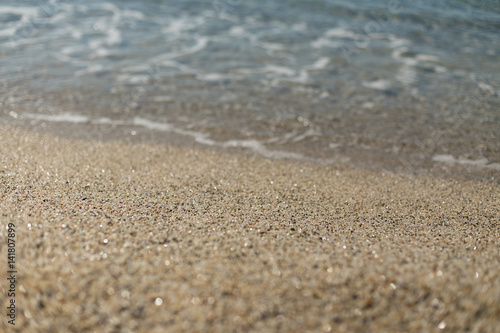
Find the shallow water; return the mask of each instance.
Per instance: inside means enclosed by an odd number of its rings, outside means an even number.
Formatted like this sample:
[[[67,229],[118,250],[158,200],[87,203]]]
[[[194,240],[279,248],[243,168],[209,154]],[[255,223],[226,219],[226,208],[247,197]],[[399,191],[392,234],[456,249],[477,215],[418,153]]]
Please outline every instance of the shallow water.
[[[366,166],[377,165],[390,169],[403,166],[408,170],[438,165],[461,165],[496,173],[500,170],[500,8],[497,1],[443,1],[438,8],[430,0],[412,1],[263,1],[220,0],[206,1],[53,1],[3,1],[0,7],[0,90],[2,122],[29,123],[35,127],[43,123],[122,126],[127,137],[147,133],[161,138],[161,133],[175,133],[202,144],[226,148],[241,147],[269,157],[283,157],[324,162],[349,162]]]

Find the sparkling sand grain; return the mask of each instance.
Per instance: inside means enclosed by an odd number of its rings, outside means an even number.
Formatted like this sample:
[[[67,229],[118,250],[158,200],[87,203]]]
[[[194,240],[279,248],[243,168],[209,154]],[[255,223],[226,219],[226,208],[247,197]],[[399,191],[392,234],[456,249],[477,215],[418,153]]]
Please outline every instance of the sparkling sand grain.
[[[337,168],[161,145],[116,142],[100,143],[64,139],[2,127],[0,135],[0,178],[2,194],[0,198],[0,265],[4,278],[7,264],[7,222],[16,225],[17,280],[16,293],[17,315],[15,328],[7,324],[8,317],[3,313],[1,331],[24,332],[433,332],[497,332],[500,325],[500,193],[498,183],[454,181],[428,177],[406,177],[341,167]],[[0,303],[5,310],[8,303],[6,279],[1,278]]]

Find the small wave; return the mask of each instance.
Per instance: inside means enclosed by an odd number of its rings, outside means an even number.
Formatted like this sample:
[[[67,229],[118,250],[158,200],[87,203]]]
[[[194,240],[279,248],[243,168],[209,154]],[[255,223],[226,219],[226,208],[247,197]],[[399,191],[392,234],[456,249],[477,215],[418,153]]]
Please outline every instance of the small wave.
[[[360,35],[350,30],[346,29],[342,27],[338,27],[336,28],[331,29],[327,30],[324,34],[324,37],[329,38],[335,37],[340,38],[348,38],[355,39],[359,37]]]
[[[8,6],[3,5],[1,6],[0,7],[0,14],[16,14],[20,15],[24,18],[37,15],[39,11],[39,7],[28,7]]]
[[[189,16],[185,16],[170,21],[169,25],[161,29],[161,33],[169,35],[171,34],[176,35],[186,32],[195,28],[201,25],[205,22],[205,18],[200,16],[194,17]],[[158,23],[163,25],[165,21],[158,21]]]
[[[379,80],[375,81],[369,82],[363,80],[362,85],[365,87],[378,90],[386,90],[390,88],[391,86],[391,82],[387,80]]]
[[[101,72],[104,70],[104,66],[100,64],[96,64],[98,65],[92,65],[84,69],[76,71],[74,74],[75,77],[79,77],[88,74],[92,74]]]
[[[342,27],[338,27],[327,30],[320,37],[315,40],[311,42],[311,46],[316,49],[327,48],[336,48],[341,47],[344,43],[339,39],[351,39],[355,40],[361,36],[353,31],[346,29]]]
[[[30,119],[39,120],[43,120],[51,122],[60,122],[81,123],[85,123],[90,121],[90,118],[87,117],[82,115],[76,115],[67,113],[55,115],[48,115],[28,113],[23,113],[22,116]]]
[[[432,161],[437,162],[449,164],[456,164],[473,166],[492,169],[500,171],[500,163],[491,163],[486,159],[484,158],[476,160],[468,159],[464,159],[456,158],[452,155],[444,154],[440,154],[442,155],[437,155],[433,156]]]
[[[21,114],[24,118],[42,121],[57,122],[67,122],[77,124],[87,123],[90,124],[100,124],[125,126],[137,126],[145,128],[149,130],[175,133],[186,136],[192,137],[196,142],[204,145],[215,146],[226,148],[242,148],[249,149],[265,157],[271,158],[284,159],[313,160],[299,153],[273,150],[266,148],[265,144],[257,140],[237,140],[217,141],[210,139],[208,134],[200,132],[182,129],[168,123],[153,121],[140,117],[133,118],[132,121],[116,120],[104,117],[93,118],[82,115],[77,115],[69,113],[65,113],[56,115],[52,115],[28,113]],[[327,163],[343,161],[342,162],[348,161],[341,157],[329,160],[322,160],[319,162]],[[311,135],[309,132],[305,135]],[[298,141],[303,138],[297,138]]]
[[[330,58],[326,57],[325,57],[318,59],[315,63],[307,67],[314,70],[318,70],[326,68],[327,66],[330,62]]]

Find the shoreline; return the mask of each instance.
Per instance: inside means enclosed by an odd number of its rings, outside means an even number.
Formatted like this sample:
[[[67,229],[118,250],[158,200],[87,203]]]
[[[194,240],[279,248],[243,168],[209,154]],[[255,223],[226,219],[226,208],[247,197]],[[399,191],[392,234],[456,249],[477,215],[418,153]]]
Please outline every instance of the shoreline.
[[[73,140],[1,126],[0,145],[2,151],[0,177],[4,194],[0,202],[2,226],[12,222],[17,226],[18,280],[16,299],[19,308],[14,332],[89,331],[177,332],[182,331],[322,331],[326,332],[399,331],[469,331],[494,332],[500,323],[500,282],[497,277],[499,269],[500,212],[499,185],[482,181],[452,180],[426,176],[404,176],[343,166],[324,166],[303,162],[267,159],[193,147],[179,147],[166,144]],[[0,232],[1,252],[6,253],[6,231]],[[6,279],[1,279],[2,295],[6,295]],[[7,256],[1,256],[0,267],[7,267]],[[2,297],[4,307],[9,299]]]
[[[95,118],[93,122],[87,117],[74,115],[72,121],[59,120],[50,121],[60,116],[36,116],[41,119],[30,120],[13,118],[4,120],[0,126],[19,128],[31,132],[37,132],[77,141],[102,142],[124,142],[138,144],[167,145],[211,151],[212,150],[250,157],[254,155],[275,160],[286,160],[301,163],[309,163],[336,168],[345,168],[364,169],[375,172],[390,173],[407,177],[431,177],[463,181],[476,181],[500,184],[500,164],[480,157],[473,158],[467,155],[454,155],[445,150],[432,153],[417,150],[389,152],[387,147],[350,146],[326,149],[323,143],[305,142],[301,147],[278,144],[261,140],[228,137],[223,134],[216,138],[207,133],[176,128],[173,124],[158,124],[155,129],[152,122],[140,118],[137,125],[134,121],[125,122],[117,120],[113,121],[107,118]],[[151,128],[143,128],[143,121]]]

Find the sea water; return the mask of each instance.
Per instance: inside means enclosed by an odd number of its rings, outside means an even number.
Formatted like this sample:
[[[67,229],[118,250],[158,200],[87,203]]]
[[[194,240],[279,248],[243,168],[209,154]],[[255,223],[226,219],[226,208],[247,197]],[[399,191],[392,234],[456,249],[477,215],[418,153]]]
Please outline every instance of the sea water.
[[[123,0],[84,1],[43,0],[35,1],[3,0],[0,5],[0,121],[28,123],[35,127],[45,123],[97,126],[104,132],[109,128],[123,127],[123,135],[146,135],[162,138],[161,133],[172,133],[198,143],[228,149],[239,148],[270,157],[301,159],[327,163],[344,162],[368,166],[417,168],[435,165],[465,165],[497,173],[500,169],[500,5],[498,1],[364,0],[349,1],[319,0],[302,1],[290,0],[218,0],[196,1],[152,0],[139,1]]]

